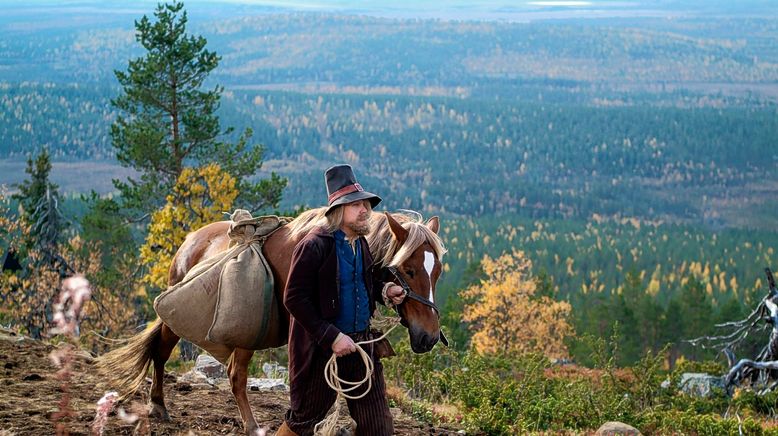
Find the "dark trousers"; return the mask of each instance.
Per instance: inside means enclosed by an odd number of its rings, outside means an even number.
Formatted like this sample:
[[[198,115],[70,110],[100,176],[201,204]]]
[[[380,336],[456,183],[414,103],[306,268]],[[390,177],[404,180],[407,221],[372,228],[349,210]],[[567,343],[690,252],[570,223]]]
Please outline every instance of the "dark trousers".
[[[291,395],[303,395],[299,410],[288,410],[285,419],[290,429],[300,436],[308,436],[313,434],[314,426],[324,419],[337,397],[336,392],[328,386],[324,378],[324,369],[330,355],[316,348],[305,389],[291,389]],[[380,436],[393,434],[393,424],[388,405],[382,365],[378,358],[372,357],[374,364],[374,371],[372,377],[372,387],[367,395],[357,400],[346,400],[350,415],[357,424],[356,435]],[[366,369],[360,353],[355,352],[337,359],[339,378],[350,381],[357,381],[364,378]],[[361,395],[367,387],[366,383],[359,388],[347,393],[351,396]],[[373,357],[372,346],[368,345],[364,350]],[[357,342],[365,338],[360,335],[350,335]],[[292,399],[291,404],[297,403]]]

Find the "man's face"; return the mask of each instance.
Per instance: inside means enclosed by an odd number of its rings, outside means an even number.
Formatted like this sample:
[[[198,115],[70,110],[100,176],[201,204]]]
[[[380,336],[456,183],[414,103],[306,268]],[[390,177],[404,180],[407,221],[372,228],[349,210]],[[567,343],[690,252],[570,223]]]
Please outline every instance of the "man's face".
[[[357,236],[363,236],[369,234],[370,230],[370,225],[368,220],[370,216],[371,209],[370,209],[368,200],[359,200],[354,202],[348,203],[342,206],[344,210],[343,213],[343,227],[345,227],[344,231],[349,230]]]

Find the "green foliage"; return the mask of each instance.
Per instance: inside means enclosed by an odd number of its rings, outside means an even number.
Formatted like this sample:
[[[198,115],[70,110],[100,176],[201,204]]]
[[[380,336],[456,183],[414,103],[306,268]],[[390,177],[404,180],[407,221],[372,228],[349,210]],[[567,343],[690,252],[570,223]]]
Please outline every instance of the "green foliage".
[[[145,51],[145,55],[130,61],[126,71],[115,71],[116,77],[122,87],[122,94],[113,100],[113,104],[120,112],[111,128],[111,138],[119,162],[140,172],[139,180],[129,178],[127,182],[114,179],[114,185],[121,193],[124,208],[143,213],[150,213],[163,205],[165,199],[186,166],[191,164],[202,165],[212,162],[219,162],[227,172],[237,180],[241,197],[240,204],[253,211],[277,206],[286,181],[274,174],[258,183],[247,180],[261,167],[263,152],[262,146],[249,147],[248,140],[252,134],[249,128],[240,136],[235,144],[221,141],[219,137],[233,130],[221,131],[216,113],[223,88],[218,86],[211,90],[202,90],[205,81],[218,64],[220,59],[215,52],[206,49],[206,38],[186,34],[187,16],[182,3],[158,4],[153,22],[146,16],[135,23],[136,39]]]
[[[447,404],[456,406],[463,418],[462,422],[469,432],[492,434],[525,434],[535,432],[574,432],[594,430],[607,421],[621,421],[636,427],[646,434],[736,434],[739,427],[747,434],[778,434],[773,428],[764,426],[765,419],[774,417],[777,394],[758,396],[749,391],[743,391],[730,398],[720,389],[715,389],[709,398],[689,397],[679,392],[677,383],[682,371],[722,370],[721,364],[682,362],[672,375],[662,369],[667,358],[665,349],[656,354],[648,353],[630,368],[617,368],[618,334],[609,339],[593,338],[591,347],[596,368],[590,369],[569,365],[556,365],[538,355],[491,356],[440,349],[438,358],[413,355],[406,344],[397,345],[398,356],[384,362],[387,380],[408,391],[412,401],[419,402],[417,409],[430,411],[430,404]],[[672,380],[669,388],[661,387],[661,383],[668,378]]]
[[[670,411],[650,411],[644,415],[644,423],[641,428],[645,434],[683,434],[706,435],[735,435],[739,434],[758,435],[774,435],[778,434],[774,429],[765,429],[759,420],[748,417],[740,421],[735,417],[723,418],[718,414],[702,414],[693,410],[672,410]]]
[[[40,250],[42,255],[39,261],[44,263],[35,266],[59,268],[63,275],[68,267],[58,253],[61,240],[64,232],[68,225],[60,210],[60,198],[57,185],[49,181],[52,166],[48,151],[44,150],[34,159],[28,157],[26,172],[30,178],[14,186],[20,191],[11,197],[19,201],[21,208],[21,218],[29,227],[29,232],[22,241],[23,247],[15,247],[20,253],[33,248]]]
[[[442,402],[449,396],[451,378],[450,373],[454,371],[453,367],[459,365],[458,361],[460,357],[459,353],[447,347],[437,347],[434,352],[419,354],[413,353],[407,340],[403,340],[394,346],[397,356],[383,361],[385,375],[387,379],[395,380],[411,393],[413,398],[422,398],[432,401]]]
[[[18,200],[22,209],[22,217],[29,223],[35,222],[34,214],[38,205],[46,196],[48,192],[57,192],[58,186],[50,181],[49,178],[52,166],[50,156],[48,150],[43,149],[34,160],[31,156],[27,160],[27,165],[25,172],[30,178],[13,186],[18,189],[18,193],[12,195],[11,198]]]
[[[453,298],[444,299],[445,303],[442,314],[441,323],[442,328],[448,339],[451,346],[458,351],[465,351],[470,345],[470,340],[472,333],[469,328],[469,323],[463,321],[462,316],[465,305],[473,303],[474,300],[458,294]],[[473,285],[477,284],[486,279],[486,275],[479,259],[468,264],[454,289],[460,290],[466,289]],[[442,292],[438,291],[439,297]]]
[[[118,202],[113,198],[100,196],[93,190],[88,196],[82,195],[81,199],[87,204],[88,211],[82,216],[80,221],[82,237],[89,241],[101,241],[103,263],[109,267],[113,262],[115,253],[131,253],[136,251],[133,241],[130,228],[120,215],[121,208]]]

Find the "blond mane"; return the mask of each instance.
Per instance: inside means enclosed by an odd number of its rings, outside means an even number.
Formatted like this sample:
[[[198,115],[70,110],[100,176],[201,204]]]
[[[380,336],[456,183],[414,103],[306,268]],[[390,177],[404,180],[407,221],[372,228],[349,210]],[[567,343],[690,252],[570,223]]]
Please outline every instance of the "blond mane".
[[[390,229],[386,216],[382,213],[371,213],[371,233],[366,237],[371,254],[377,263],[382,267],[390,266],[395,267],[403,263],[425,242],[429,242],[439,261],[446,252],[442,239],[425,224],[421,215],[415,212],[407,213],[391,213],[392,217],[400,223],[408,232],[408,236],[403,245],[399,247]],[[315,228],[328,225],[325,215],[327,207],[323,207],[305,211],[289,224],[289,239],[298,240]]]
[[[425,242],[430,244],[438,259],[441,260],[446,250],[441,238],[425,224],[421,215],[415,212],[408,213],[391,213],[392,217],[402,225],[408,232],[408,236],[405,242],[399,246],[390,229],[387,218],[383,213],[372,215],[374,229],[367,238],[371,253],[378,264],[382,267],[396,267],[403,263]]]

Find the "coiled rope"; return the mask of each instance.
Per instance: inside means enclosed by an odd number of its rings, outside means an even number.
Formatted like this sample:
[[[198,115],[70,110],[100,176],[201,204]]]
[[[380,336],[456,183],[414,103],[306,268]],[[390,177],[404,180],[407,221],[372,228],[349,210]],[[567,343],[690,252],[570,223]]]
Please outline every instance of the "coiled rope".
[[[372,387],[372,375],[374,371],[374,365],[373,361],[362,346],[384,340],[400,323],[400,319],[396,317],[376,317],[371,320],[371,328],[390,328],[381,336],[374,339],[356,342],[356,351],[360,354],[366,369],[364,379],[357,381],[345,380],[339,377],[338,372],[337,356],[333,353],[324,368],[324,376],[327,383],[337,394],[334,409],[320,422],[314,427],[314,434],[325,436],[334,436],[336,432],[337,420],[340,415],[341,403],[340,398],[354,400],[362,398],[367,395]],[[348,394],[360,387],[367,382],[367,387],[363,393],[358,395]]]

